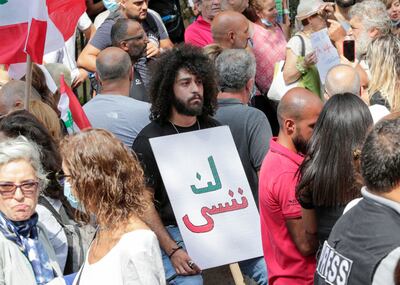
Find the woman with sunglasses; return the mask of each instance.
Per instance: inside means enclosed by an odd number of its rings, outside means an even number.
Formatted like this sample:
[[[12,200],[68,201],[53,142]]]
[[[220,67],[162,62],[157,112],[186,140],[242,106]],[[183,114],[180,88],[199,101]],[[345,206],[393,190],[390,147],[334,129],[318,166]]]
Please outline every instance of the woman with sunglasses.
[[[57,277],[62,277],[61,271],[57,263],[53,249],[42,226],[38,222],[38,215],[35,211],[40,191],[46,187],[47,182],[46,175],[40,162],[40,154],[37,146],[21,136],[14,139],[7,139],[0,142],[0,284],[14,285],[25,284],[29,285],[38,284],[46,284],[53,280],[53,284],[64,284],[62,279]]]
[[[47,175],[48,183],[41,191],[38,204],[36,210],[39,216],[39,221],[44,227],[55,252],[59,266],[65,275],[71,274],[78,271],[84,260],[84,255],[91,240],[91,234],[93,229],[88,226],[82,227],[81,238],[79,245],[70,240],[67,236],[66,231],[70,231],[71,225],[77,225],[76,217],[79,211],[76,209],[78,206],[77,202],[71,197],[68,185],[64,185],[61,168],[61,156],[59,152],[57,144],[44,125],[37,120],[32,114],[25,110],[19,110],[11,113],[1,119],[0,124],[0,131],[2,135],[10,138],[14,138],[22,135],[39,146],[41,150],[40,157],[43,168]],[[81,248],[84,253],[77,255],[73,252],[81,252]],[[69,229],[64,228],[67,223]],[[58,222],[62,219],[63,223]],[[83,235],[87,232],[89,235]]]

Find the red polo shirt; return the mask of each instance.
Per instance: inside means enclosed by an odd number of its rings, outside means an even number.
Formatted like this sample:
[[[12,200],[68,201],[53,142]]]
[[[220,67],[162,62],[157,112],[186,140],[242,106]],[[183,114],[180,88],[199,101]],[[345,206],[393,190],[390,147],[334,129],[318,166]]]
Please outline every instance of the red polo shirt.
[[[268,271],[269,285],[309,285],[313,284],[313,275],[315,271],[315,259],[313,256],[309,257],[303,257],[297,249],[291,238],[285,223],[287,219],[296,218],[301,217],[301,206],[299,205],[295,196],[295,187],[297,183],[296,172],[299,166],[303,162],[303,157],[276,142],[276,138],[272,138],[270,144],[270,148],[264,160],[260,171],[259,194],[260,217],[263,249]]]
[[[184,36],[184,40],[186,44],[189,44],[200,47],[203,47],[209,44],[213,43],[213,41],[211,29],[211,24],[207,22],[203,19],[201,15],[193,22],[193,23],[186,28]]]

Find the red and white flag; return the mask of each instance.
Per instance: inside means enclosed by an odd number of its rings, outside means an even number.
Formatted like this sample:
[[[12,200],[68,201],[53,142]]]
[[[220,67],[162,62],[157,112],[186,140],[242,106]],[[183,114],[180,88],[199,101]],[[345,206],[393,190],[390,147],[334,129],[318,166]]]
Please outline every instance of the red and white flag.
[[[0,48],[0,64],[9,64],[26,62],[27,53],[31,56],[33,62],[42,63],[43,55],[63,47],[65,41],[73,35],[79,18],[86,9],[85,0],[0,0],[0,37],[1,41]]]
[[[92,127],[79,101],[73,92],[70,88],[65,82],[63,74],[60,78],[60,90],[61,96],[58,104],[58,108],[61,113],[61,117],[66,127],[69,134],[80,132],[80,130]]]

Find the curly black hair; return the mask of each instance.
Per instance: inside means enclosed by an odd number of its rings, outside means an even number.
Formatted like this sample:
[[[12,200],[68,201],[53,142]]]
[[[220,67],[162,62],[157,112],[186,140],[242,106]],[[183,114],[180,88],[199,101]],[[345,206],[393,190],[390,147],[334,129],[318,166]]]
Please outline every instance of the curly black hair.
[[[180,69],[184,69],[202,80],[204,92],[203,95],[204,99],[202,113],[199,117],[200,120],[207,121],[208,117],[213,115],[216,109],[217,101],[216,97],[218,92],[216,80],[216,72],[213,64],[205,54],[201,48],[183,44],[177,46],[170,50],[164,53],[155,61],[151,67],[152,77],[149,86],[149,93],[152,105],[151,108],[150,120],[159,122],[161,124],[167,123],[170,115],[174,97],[173,87],[177,74]]]

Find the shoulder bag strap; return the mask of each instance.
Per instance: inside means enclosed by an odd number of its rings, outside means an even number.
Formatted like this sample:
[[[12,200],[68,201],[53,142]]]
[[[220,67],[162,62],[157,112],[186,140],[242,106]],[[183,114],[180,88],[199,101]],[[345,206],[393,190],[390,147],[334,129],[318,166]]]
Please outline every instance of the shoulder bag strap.
[[[300,35],[296,35],[299,37],[301,41],[301,54],[304,58],[305,54],[305,41],[303,37],[299,34]]]

